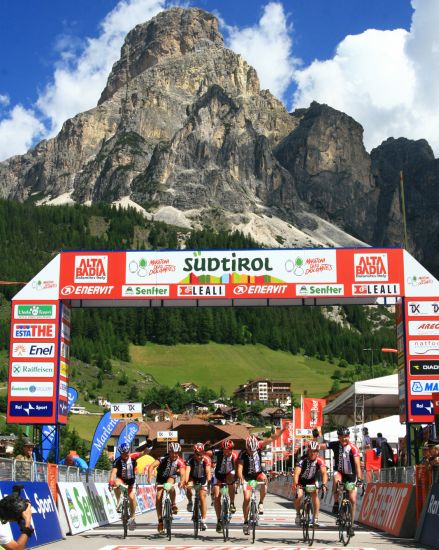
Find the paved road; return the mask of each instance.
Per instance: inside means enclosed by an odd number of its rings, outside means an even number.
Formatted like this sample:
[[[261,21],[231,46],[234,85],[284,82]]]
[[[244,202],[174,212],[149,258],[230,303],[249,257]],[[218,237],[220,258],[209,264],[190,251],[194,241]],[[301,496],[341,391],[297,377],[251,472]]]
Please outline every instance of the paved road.
[[[173,524],[173,535],[171,543],[163,536],[156,534],[156,511],[146,513],[137,517],[137,529],[129,534],[127,539],[123,539],[120,524],[113,524],[70,537],[65,540],[45,547],[59,550],[153,550],[157,549],[188,550],[194,548],[198,550],[224,550],[228,548],[239,550],[261,548],[268,550],[287,546],[291,549],[307,548],[324,549],[340,548],[370,550],[424,548],[410,539],[396,539],[360,526],[347,548],[336,542],[338,538],[334,517],[329,514],[320,513],[320,526],[316,534],[313,547],[301,545],[301,530],[293,526],[295,513],[291,502],[281,497],[268,494],[265,504],[265,514],[261,516],[254,546],[250,543],[249,538],[243,534],[242,527],[243,519],[241,509],[242,496],[238,495],[237,512],[233,517],[230,534],[231,540],[224,545],[221,535],[215,532],[215,514],[212,507],[209,508],[207,520],[208,530],[201,533],[199,539],[195,540],[189,514],[185,509],[186,501],[179,504],[180,509]]]

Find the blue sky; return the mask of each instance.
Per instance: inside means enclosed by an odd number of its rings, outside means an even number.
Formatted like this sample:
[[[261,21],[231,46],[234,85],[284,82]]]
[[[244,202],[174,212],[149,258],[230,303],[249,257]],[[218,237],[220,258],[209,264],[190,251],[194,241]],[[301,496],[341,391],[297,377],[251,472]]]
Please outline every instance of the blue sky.
[[[427,138],[438,154],[439,144],[436,129],[439,125],[439,16],[439,0],[197,0],[182,2],[163,0],[88,0],[31,2],[27,0],[3,1],[0,23],[0,46],[3,53],[0,59],[0,159],[23,152],[42,138],[54,136],[65,119],[96,104],[112,64],[118,57],[125,34],[136,24],[149,19],[164,8],[177,4],[200,7],[218,14],[227,46],[240,53],[256,68],[263,88],[268,88],[290,109],[308,106],[313,99],[328,104],[349,114],[364,126],[366,147],[368,151],[387,137]]]

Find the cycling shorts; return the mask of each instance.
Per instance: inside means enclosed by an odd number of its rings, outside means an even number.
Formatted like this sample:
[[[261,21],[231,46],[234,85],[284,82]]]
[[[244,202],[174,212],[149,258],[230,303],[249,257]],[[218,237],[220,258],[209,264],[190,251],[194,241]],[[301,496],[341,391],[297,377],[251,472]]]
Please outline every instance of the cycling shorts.
[[[202,485],[202,489],[205,490],[207,490],[207,478],[205,477],[201,478],[197,478],[190,476],[188,481],[189,483],[198,484]]]
[[[342,481],[342,483],[351,482],[355,483],[357,479],[357,478],[356,474],[345,474],[341,472],[335,470],[334,474],[334,478],[338,478],[336,479]]]
[[[224,474],[216,473],[215,476],[215,485],[221,485],[221,484],[226,482],[227,480],[227,476],[232,476],[234,481],[235,477],[234,473],[230,472],[229,474]]]
[[[119,480],[123,483],[123,484],[128,486],[128,493],[131,493],[135,488],[136,484],[136,480],[135,478],[131,478],[127,480],[125,480],[119,477],[115,478]]]

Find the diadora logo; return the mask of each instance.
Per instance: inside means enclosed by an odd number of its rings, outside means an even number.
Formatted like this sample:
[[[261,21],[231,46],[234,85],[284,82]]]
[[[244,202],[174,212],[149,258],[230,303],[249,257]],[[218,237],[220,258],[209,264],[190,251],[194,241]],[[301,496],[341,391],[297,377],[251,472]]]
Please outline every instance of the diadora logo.
[[[12,349],[12,356],[20,358],[31,357],[54,357],[55,351],[55,345],[47,343],[14,343]]]
[[[40,323],[38,324],[28,324],[24,325],[20,324],[14,324],[13,331],[13,336],[18,339],[23,338],[55,338],[55,324],[46,324]]]
[[[384,254],[354,254],[355,281],[376,280],[388,281],[388,261],[387,254],[383,253]]]
[[[87,282],[99,282],[103,283],[107,282],[108,262],[108,256],[75,256],[75,263],[74,282],[78,283]]]

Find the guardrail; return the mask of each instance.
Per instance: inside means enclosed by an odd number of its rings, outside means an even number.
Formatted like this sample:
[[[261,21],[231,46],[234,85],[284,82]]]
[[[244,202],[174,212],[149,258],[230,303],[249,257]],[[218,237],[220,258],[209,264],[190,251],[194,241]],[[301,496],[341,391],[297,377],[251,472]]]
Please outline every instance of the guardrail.
[[[24,460],[11,459],[7,458],[0,458],[0,481],[12,480],[13,481],[39,481],[48,482],[47,463]],[[57,470],[57,481],[80,481],[109,482],[110,471],[97,469],[85,470],[74,466],[58,465]],[[138,474],[136,477],[138,484],[147,484],[147,476]]]

